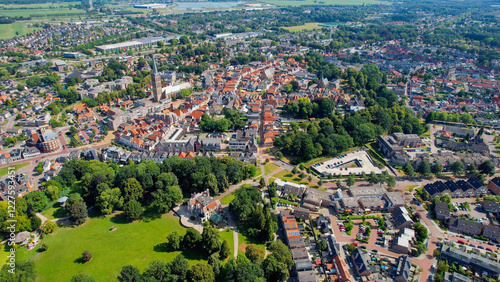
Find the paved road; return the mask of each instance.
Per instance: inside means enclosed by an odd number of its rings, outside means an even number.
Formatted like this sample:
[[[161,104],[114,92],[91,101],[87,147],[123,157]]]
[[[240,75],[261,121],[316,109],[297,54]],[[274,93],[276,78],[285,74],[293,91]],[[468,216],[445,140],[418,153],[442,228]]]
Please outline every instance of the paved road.
[[[238,253],[239,249],[238,234],[233,228],[233,233],[234,249],[234,257],[236,260]]]

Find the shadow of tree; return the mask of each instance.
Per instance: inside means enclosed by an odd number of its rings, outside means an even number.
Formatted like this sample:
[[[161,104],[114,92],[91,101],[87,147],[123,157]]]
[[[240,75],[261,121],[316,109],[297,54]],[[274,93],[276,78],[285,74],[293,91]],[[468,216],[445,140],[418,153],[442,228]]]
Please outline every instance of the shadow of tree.
[[[126,224],[131,222],[121,213],[119,214],[117,214],[110,218],[110,221],[117,224]]]
[[[171,251],[168,247],[167,243],[165,242],[158,244],[153,247],[153,250],[156,252],[171,252]]]

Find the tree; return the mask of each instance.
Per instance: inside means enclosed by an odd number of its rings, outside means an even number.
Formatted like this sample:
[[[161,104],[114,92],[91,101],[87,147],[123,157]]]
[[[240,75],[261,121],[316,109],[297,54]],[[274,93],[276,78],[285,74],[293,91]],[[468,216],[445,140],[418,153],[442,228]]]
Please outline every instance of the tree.
[[[354,185],[356,181],[354,177],[354,175],[349,175],[349,177],[347,179],[347,185],[350,187]]]
[[[97,198],[97,205],[103,214],[110,214],[116,209],[122,208],[124,200],[122,196],[121,197],[121,192],[119,188],[116,188],[112,189],[108,189],[102,192]],[[106,183],[102,183],[98,185],[105,184]]]
[[[482,172],[480,173],[486,174],[491,176],[495,174],[495,166],[492,161],[488,160],[479,165],[479,170]]]
[[[188,262],[182,254],[178,254],[171,263],[170,266],[171,274],[177,275],[181,277],[184,280],[189,270],[189,264]]]
[[[224,259],[228,257],[231,253],[231,250],[229,244],[227,240],[224,240],[221,246],[220,255],[221,258]]]
[[[283,153],[280,151],[278,151],[275,155],[278,159],[282,159],[283,157]]]
[[[245,250],[245,254],[248,259],[252,262],[256,264],[260,264],[260,262],[264,259],[265,253],[263,249],[253,244],[250,244],[246,246]]]
[[[85,273],[82,272],[77,274],[72,277],[71,282],[93,282],[95,281],[93,277]]]
[[[138,202],[141,198],[142,200],[143,189],[140,183],[134,178],[130,178],[125,181],[125,183],[123,189],[123,194],[125,202],[128,202],[133,200]]]
[[[165,281],[170,275],[170,268],[168,264],[162,261],[158,260],[154,260],[149,263],[148,268],[145,269],[143,275],[143,279],[146,281]]]
[[[443,169],[441,164],[439,162],[435,162],[437,163],[434,163],[431,170],[433,174],[437,175],[436,176],[441,174],[442,170]]]
[[[196,229],[192,228],[188,228],[183,238],[182,245],[183,243],[184,248],[191,249],[195,248],[202,240],[202,236],[201,235]]]
[[[71,218],[74,222],[75,224],[79,225],[85,222],[88,216],[87,208],[85,203],[83,202],[75,202],[71,207],[69,211]]]
[[[336,183],[337,188],[341,188],[342,186],[342,184],[340,180],[337,180]]]
[[[461,161],[457,161],[453,163],[450,168],[454,176],[456,176],[460,175],[464,173],[465,166],[464,165]]]
[[[120,276],[118,276],[118,280],[122,282],[140,282],[141,280],[141,275],[139,269],[135,267],[130,265],[127,265],[123,267],[120,273]]]
[[[236,282],[258,281],[264,276],[264,272],[260,266],[254,263],[248,262],[250,263],[238,263],[235,270]]]
[[[430,165],[428,161],[425,160],[421,162],[418,167],[418,171],[421,175],[425,176],[429,176],[431,174],[431,170]]]
[[[47,220],[44,225],[43,230],[44,233],[49,234],[53,232],[57,228],[57,224],[55,222],[48,220]]]
[[[267,256],[265,260],[263,262],[262,267],[264,271],[264,275],[268,282],[269,281],[286,281],[289,275],[289,270],[287,266],[284,262],[279,261],[275,255],[273,254],[272,254]]]
[[[317,242],[317,250],[320,252],[328,250],[328,246],[326,240],[323,238],[321,239]]]
[[[45,186],[44,187],[44,191],[46,195],[47,196],[53,201],[58,199],[59,192],[59,188],[57,186],[53,185],[47,185]]]
[[[290,251],[288,247],[280,240],[275,241],[270,244],[269,249],[278,260],[279,261],[285,264],[289,270],[291,269],[294,264],[294,262]]]
[[[82,261],[85,262],[89,262],[92,258],[92,254],[87,250],[85,250],[82,254]]]
[[[78,132],[78,130],[73,126],[71,126],[69,130],[69,131],[72,136],[76,136]]]
[[[268,192],[270,197],[275,197],[276,195],[276,185],[273,183],[275,182],[271,183],[268,187]]]
[[[396,180],[394,176],[392,175],[388,175],[386,178],[386,183],[390,188],[391,186],[391,188],[396,186]]]
[[[219,251],[221,246],[220,239],[218,232],[218,230],[212,227],[206,227],[208,228],[204,228],[202,235],[202,243],[204,248],[207,252],[207,253],[211,254]]]
[[[26,198],[26,202],[33,210],[37,212],[42,210],[48,203],[49,201],[47,197],[44,192],[40,191],[34,191],[23,197]]]
[[[124,207],[124,215],[130,220],[134,220],[138,219],[142,216],[143,210],[143,209],[140,203],[135,200],[131,200],[125,204]]]
[[[4,264],[0,271],[0,281],[12,282],[25,281],[35,281],[37,274],[35,267],[34,261],[24,261],[16,259],[14,263],[15,275],[8,271],[12,269],[10,264]]]
[[[303,172],[302,171],[299,175],[299,178],[302,179],[307,175]]]
[[[297,167],[293,167],[292,172],[292,174],[297,174],[298,170]]]
[[[181,236],[176,232],[178,231],[174,231],[170,233],[167,238],[168,242],[167,243],[169,249],[173,251],[176,251],[180,249]]]
[[[410,176],[410,177],[414,175],[414,169],[410,162],[407,162],[403,168],[404,173],[409,176]]]
[[[205,263],[199,263],[197,264],[192,266],[188,273],[187,277],[188,279],[187,280],[191,282],[210,282],[215,281],[215,274],[214,274],[212,266],[209,265]]]
[[[265,185],[265,181],[263,177],[261,177],[259,183],[261,188],[263,188]]]
[[[156,190],[152,193],[153,199],[151,206],[160,213],[164,213],[170,211],[177,204],[181,202],[183,197],[181,189],[177,186],[169,186],[164,188]]]
[[[31,226],[31,230],[34,231],[38,229],[39,227],[40,229],[41,223],[42,223],[40,218],[38,216],[34,215],[30,218]]]

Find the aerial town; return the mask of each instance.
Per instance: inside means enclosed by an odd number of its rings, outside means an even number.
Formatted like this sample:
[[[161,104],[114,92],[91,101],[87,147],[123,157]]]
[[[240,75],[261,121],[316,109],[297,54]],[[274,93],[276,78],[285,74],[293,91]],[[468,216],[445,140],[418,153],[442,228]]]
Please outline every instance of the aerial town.
[[[7,0],[0,4],[0,242],[0,281],[204,281],[287,281],[291,282],[356,281],[486,281],[500,281],[500,5],[494,0],[450,1],[311,0],[118,2],[114,1]]]

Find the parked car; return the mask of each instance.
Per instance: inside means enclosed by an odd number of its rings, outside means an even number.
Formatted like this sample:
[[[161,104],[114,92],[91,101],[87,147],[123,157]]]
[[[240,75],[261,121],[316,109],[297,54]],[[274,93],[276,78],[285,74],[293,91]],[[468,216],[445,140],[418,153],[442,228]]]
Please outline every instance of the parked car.
[[[480,245],[476,248],[482,249],[486,249],[482,246]]]

